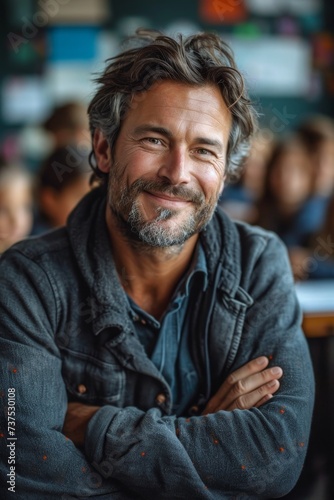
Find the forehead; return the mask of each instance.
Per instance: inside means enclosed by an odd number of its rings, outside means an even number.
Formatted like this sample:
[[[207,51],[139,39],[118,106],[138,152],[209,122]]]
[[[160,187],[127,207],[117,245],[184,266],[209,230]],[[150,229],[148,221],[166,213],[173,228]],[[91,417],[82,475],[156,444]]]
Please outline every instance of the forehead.
[[[163,120],[168,126],[179,128],[190,126],[204,129],[207,128],[209,133],[214,132],[228,134],[231,126],[231,114],[225,103],[220,91],[219,87],[213,84],[206,84],[201,86],[184,84],[171,81],[163,81],[155,84],[148,90],[139,94],[135,95],[130,105],[130,108],[125,121],[134,122],[144,122],[161,123]]]

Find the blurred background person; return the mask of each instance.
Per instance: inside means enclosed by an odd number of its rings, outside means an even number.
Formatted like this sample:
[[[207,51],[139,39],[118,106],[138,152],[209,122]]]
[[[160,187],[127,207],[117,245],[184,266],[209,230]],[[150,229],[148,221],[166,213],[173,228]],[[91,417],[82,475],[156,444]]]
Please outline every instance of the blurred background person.
[[[313,166],[314,172],[314,176],[312,192],[312,198],[316,201],[314,205],[314,209],[319,211],[318,218],[324,219],[328,203],[334,191],[334,121],[328,117],[320,115],[315,115],[304,121],[296,128],[296,132],[300,138],[305,144],[308,149]]]
[[[285,497],[290,500],[330,500],[333,496],[334,487],[333,474],[333,430],[333,423],[332,414],[329,410],[332,404],[331,397],[333,396],[332,385],[331,340],[330,332],[328,337],[321,335],[307,338],[312,360],[316,382],[316,397],[308,451],[302,473],[297,484],[290,494]],[[332,195],[327,207],[325,219],[321,230],[309,239],[309,248],[293,248],[288,251],[294,276],[297,281],[304,280],[334,280],[334,195]],[[314,293],[315,295],[320,288],[315,288]]]
[[[2,254],[5,250],[18,241],[29,235],[33,222],[33,198],[32,181],[31,177],[24,167],[14,164],[10,164],[0,161],[0,254]]]
[[[225,187],[219,202],[220,205],[231,218],[241,220],[252,224],[257,219],[257,211],[256,204],[263,192],[265,171],[268,158],[271,153],[274,143],[274,134],[268,130],[260,130],[253,138],[250,145],[249,155],[245,160],[243,173],[238,182],[229,184]]]
[[[44,122],[43,127],[49,136],[53,145],[53,149],[64,147],[71,144],[79,144],[82,146],[90,147],[90,142],[89,125],[87,112],[87,108],[82,102],[71,101],[55,107],[48,119]]]
[[[312,199],[313,179],[313,167],[308,149],[305,145],[294,133],[280,140],[274,148],[266,167],[263,193],[257,205],[257,217],[255,223],[278,234],[288,247],[297,246],[307,246],[308,238],[321,227],[322,220],[314,209],[315,203]]]
[[[51,155],[46,158],[37,174],[36,185],[37,213],[32,234],[39,234],[50,229],[65,225],[68,216],[72,210],[81,199],[90,189],[89,181],[92,172],[88,160],[88,155],[82,155],[78,152],[77,145],[57,148]]]
[[[289,255],[293,272],[296,280],[317,279],[334,279],[334,193],[328,204],[324,222],[321,230],[310,238],[310,243],[308,249],[300,248],[294,248],[290,250]]]

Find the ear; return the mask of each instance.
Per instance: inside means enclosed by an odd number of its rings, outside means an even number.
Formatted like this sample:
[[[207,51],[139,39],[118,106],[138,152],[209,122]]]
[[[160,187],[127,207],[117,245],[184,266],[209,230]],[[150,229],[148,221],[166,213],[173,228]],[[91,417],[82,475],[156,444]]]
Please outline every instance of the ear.
[[[100,129],[95,129],[93,140],[93,146],[96,160],[98,168],[104,173],[108,173],[110,169],[112,160],[110,147],[107,140]]]

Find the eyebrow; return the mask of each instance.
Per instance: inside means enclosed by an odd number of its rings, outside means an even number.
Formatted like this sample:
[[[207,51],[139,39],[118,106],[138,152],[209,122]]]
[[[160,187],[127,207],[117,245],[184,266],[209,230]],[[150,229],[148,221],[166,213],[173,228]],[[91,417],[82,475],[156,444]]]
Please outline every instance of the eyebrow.
[[[223,150],[223,143],[217,140],[201,137],[197,137],[196,139],[195,137],[195,142],[215,147],[221,151]]]
[[[157,133],[164,136],[169,139],[173,138],[171,131],[165,128],[160,126],[156,126],[148,124],[144,124],[139,126],[135,128],[134,133],[137,134],[152,132]],[[223,145],[221,141],[204,137],[196,137],[193,142],[205,145],[212,146],[216,148],[221,152],[223,151]]]
[[[134,133],[137,134],[145,133],[150,132],[154,132],[164,136],[170,139],[172,138],[172,133],[167,129],[163,127],[151,125],[149,124],[145,124],[139,126],[134,129]]]

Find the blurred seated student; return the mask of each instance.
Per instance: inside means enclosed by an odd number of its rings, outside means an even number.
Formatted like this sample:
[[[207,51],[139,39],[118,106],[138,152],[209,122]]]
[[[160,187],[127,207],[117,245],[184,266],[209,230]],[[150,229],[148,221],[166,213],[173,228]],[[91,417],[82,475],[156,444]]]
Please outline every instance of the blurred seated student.
[[[304,121],[297,127],[296,131],[300,137],[304,140],[309,149],[310,154],[314,163],[316,178],[315,177],[314,194],[330,197],[334,189],[334,122],[331,118],[324,116],[318,115],[310,118]]]
[[[86,106],[82,103],[73,101],[55,107],[52,113],[44,124],[44,130],[49,134],[53,144],[53,149],[66,146],[73,143],[87,144],[87,150],[89,150],[90,142],[89,124]]]
[[[332,394],[331,383],[331,377],[332,369],[329,363],[330,358],[328,354],[329,350],[328,337],[307,338],[316,380],[316,397],[308,451],[302,473],[294,489],[283,498],[287,500],[330,500],[334,498],[333,457],[333,420],[328,408]],[[328,206],[323,228],[311,238],[309,250],[301,247],[289,249],[289,255],[292,269],[296,281],[318,279],[334,279],[334,195],[332,195]]]
[[[322,228],[311,236],[308,243],[308,248],[296,247],[289,249],[289,255],[295,281],[318,279],[334,279],[334,196],[333,192],[334,174],[334,160],[333,123],[330,119],[318,116],[303,122],[297,130],[299,135],[308,148],[313,167],[313,186],[311,199],[308,204],[313,206],[313,215],[323,219]],[[333,478],[332,449],[333,422],[328,407],[330,400],[331,388],[329,384],[331,369],[327,364],[328,356],[328,347],[327,338],[307,338],[316,379],[316,398],[312,423],[309,448],[301,476],[294,489],[286,496],[286,500],[328,500],[333,498],[334,484]]]
[[[314,212],[314,200],[311,200],[313,184],[313,167],[308,150],[303,142],[294,133],[281,139],[275,146],[267,164],[264,183],[264,192],[257,205],[258,213],[255,223],[263,228],[274,231],[284,242],[288,247],[299,246],[306,246],[310,235],[320,228],[322,221]]]
[[[289,254],[292,270],[296,280],[317,279],[334,279],[334,193],[328,203],[324,224],[320,231],[311,238],[310,248],[296,248],[290,249]]]
[[[317,115],[305,120],[297,127],[296,131],[301,140],[303,141],[308,149],[313,166],[314,183],[312,191],[313,207],[314,216],[316,216],[323,221],[328,203],[334,191],[334,121],[326,116]]]
[[[81,199],[90,189],[89,181],[91,172],[88,160],[88,156],[83,156],[77,153],[76,145],[58,148],[45,159],[37,175],[37,214],[32,234],[40,234],[48,230],[65,225],[68,215]]]
[[[29,174],[23,166],[8,164],[0,159],[0,255],[9,247],[20,240],[24,239],[30,232],[33,221],[33,203],[32,180]]]
[[[266,163],[271,152],[274,144],[273,136],[268,129],[258,131],[251,142],[249,153],[245,161],[242,176],[236,183],[232,183],[226,186],[218,203],[232,219],[236,219],[251,223],[255,220],[257,215],[256,208],[256,203],[262,194],[263,189]]]

